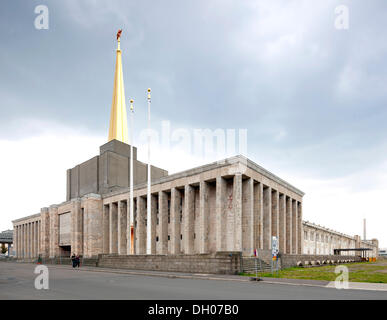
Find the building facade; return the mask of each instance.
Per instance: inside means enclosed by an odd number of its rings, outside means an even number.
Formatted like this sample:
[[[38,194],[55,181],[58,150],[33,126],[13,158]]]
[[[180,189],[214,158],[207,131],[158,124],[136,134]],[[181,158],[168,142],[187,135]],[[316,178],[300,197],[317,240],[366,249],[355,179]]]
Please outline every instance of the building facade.
[[[366,252],[366,256],[374,257],[378,256],[378,239],[367,240],[361,239],[359,235],[352,236],[341,233],[307,221],[303,221],[304,242],[303,253],[310,255],[333,255],[335,249],[362,249],[372,249]],[[353,255],[360,255],[360,252],[350,251],[346,254]]]
[[[211,253],[221,251],[242,251],[244,255],[251,255],[255,249],[271,249],[271,236],[278,236],[280,251],[288,253],[303,253],[302,199],[304,193],[251,161],[239,156],[182,172],[153,179],[151,189],[151,237],[147,238],[147,189],[145,183],[137,184],[134,188],[134,229],[130,233],[129,196],[129,187],[116,187],[105,193],[91,193],[71,199],[62,203],[43,208],[39,214],[13,221],[15,233],[16,256],[31,258],[40,255],[50,257],[75,253],[88,257],[96,256],[100,253],[133,254],[146,254],[147,241],[150,241],[151,254],[188,254]],[[113,140],[107,144],[119,144],[123,149],[123,143]]]
[[[234,157],[171,175],[165,170],[152,166],[148,175],[147,165],[137,160],[137,149],[128,144],[127,121],[119,34],[117,34],[118,44],[108,142],[100,147],[100,154],[67,171],[66,202],[42,208],[39,213],[13,221],[15,253],[18,258],[25,258],[69,256],[72,252],[89,258],[104,253],[123,255],[138,255],[147,254],[166,255],[197,254],[236,251],[250,257],[256,249],[271,250],[272,235],[278,237],[280,253],[301,254],[314,248],[314,252],[330,251],[334,246],[327,248],[311,244],[308,235],[310,225],[306,226],[306,240],[304,239],[303,206],[303,192],[245,157],[239,156]],[[133,171],[134,195],[134,210],[132,218],[129,208],[131,169]],[[147,178],[152,178],[150,196],[150,216],[147,215]],[[353,243],[344,244],[341,236],[340,245],[353,245]],[[148,101],[150,104],[150,89],[148,89]]]
[[[171,175],[165,175],[165,171],[156,168],[161,174],[152,179],[151,190],[151,209],[150,236],[147,236],[147,201],[146,170],[134,174],[139,182],[134,187],[134,220],[130,222],[129,205],[130,189],[126,186],[111,185],[102,192],[85,194],[80,197],[73,197],[60,204],[55,204],[41,209],[40,213],[13,221],[14,227],[14,243],[16,256],[20,258],[35,258],[39,255],[46,257],[68,256],[72,253],[93,257],[101,253],[122,255],[135,254],[146,254],[147,242],[150,242],[150,254],[168,255],[212,253],[223,251],[240,251],[246,256],[251,256],[255,249],[270,250],[272,236],[278,236],[280,253],[325,255],[334,254],[334,249],[357,248],[371,248],[370,256],[377,256],[378,244],[376,239],[368,241],[360,240],[360,236],[349,236],[303,220],[302,203],[304,193],[253,162],[241,156],[234,157]],[[113,139],[101,148],[101,155],[108,150],[117,158],[126,156],[130,146]],[[127,174],[127,166],[121,170],[105,170],[107,177],[102,176],[107,182],[116,181],[115,175]],[[89,174],[92,170],[80,164],[77,177],[82,182],[82,169]],[[68,186],[67,198],[72,188]],[[67,183],[74,184],[72,179],[68,179]],[[348,254],[359,255],[355,251]],[[78,191],[88,187],[84,185]]]
[[[9,256],[13,256],[14,255],[13,248],[13,230],[6,230],[2,232],[0,232],[0,254],[3,248],[6,248],[7,252],[6,254]]]

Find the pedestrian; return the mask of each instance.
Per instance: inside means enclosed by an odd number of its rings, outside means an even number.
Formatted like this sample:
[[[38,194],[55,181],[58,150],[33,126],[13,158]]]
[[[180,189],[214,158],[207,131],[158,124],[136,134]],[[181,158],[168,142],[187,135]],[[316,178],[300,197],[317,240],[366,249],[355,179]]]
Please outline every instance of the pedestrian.
[[[77,254],[75,260],[76,258],[76,264],[79,269],[80,265],[80,256],[78,255]]]
[[[72,265],[73,268],[77,267],[76,266],[76,257],[74,253],[73,254],[71,257]]]

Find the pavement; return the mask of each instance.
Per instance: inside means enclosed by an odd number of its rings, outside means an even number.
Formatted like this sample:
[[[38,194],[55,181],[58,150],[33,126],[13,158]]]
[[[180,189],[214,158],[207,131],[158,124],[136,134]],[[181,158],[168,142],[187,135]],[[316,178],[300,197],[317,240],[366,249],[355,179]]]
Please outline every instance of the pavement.
[[[233,275],[196,274],[101,268],[93,267],[84,267],[74,269],[70,266],[60,265],[47,265],[49,272],[49,290],[36,290],[34,284],[34,280],[38,275],[33,273],[37,264],[9,262],[0,262],[0,299],[141,299],[145,300],[152,299],[158,300],[173,299],[235,300],[266,299],[362,299],[387,299],[387,285],[383,284],[361,283],[350,283],[349,289],[337,290],[332,283],[324,281],[289,279],[265,278],[261,281],[251,281],[248,277]]]

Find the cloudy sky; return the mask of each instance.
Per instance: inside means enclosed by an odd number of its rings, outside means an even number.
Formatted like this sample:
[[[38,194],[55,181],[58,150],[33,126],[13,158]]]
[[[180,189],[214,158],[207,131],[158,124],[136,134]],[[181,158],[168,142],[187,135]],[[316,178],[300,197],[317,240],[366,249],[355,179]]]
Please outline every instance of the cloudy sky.
[[[106,142],[112,94],[117,29],[123,28],[121,43],[126,97],[136,99],[135,145],[139,147],[140,160],[147,159],[142,132],[146,127],[146,88],[152,87],[152,127],[161,135],[163,123],[169,122],[172,137],[184,132],[192,136],[195,129],[247,130],[247,149],[244,153],[252,160],[304,191],[304,219],[351,235],[362,234],[362,219],[367,218],[367,238],[379,238],[381,246],[387,247],[387,42],[385,38],[387,23],[387,4],[385,0],[361,1],[332,0],[212,1],[95,1],[28,1],[15,0],[3,2],[0,11],[0,186],[1,208],[0,230],[12,227],[11,220],[39,212],[40,208],[65,201],[65,170],[97,154],[99,146]],[[218,159],[212,154],[202,154],[173,140],[169,147],[154,144],[152,161],[172,173]],[[34,22],[38,14],[34,12],[37,5],[47,5],[49,12],[49,29],[35,29]],[[349,11],[349,29],[337,29],[335,23],[340,16],[334,9],[343,4]]]

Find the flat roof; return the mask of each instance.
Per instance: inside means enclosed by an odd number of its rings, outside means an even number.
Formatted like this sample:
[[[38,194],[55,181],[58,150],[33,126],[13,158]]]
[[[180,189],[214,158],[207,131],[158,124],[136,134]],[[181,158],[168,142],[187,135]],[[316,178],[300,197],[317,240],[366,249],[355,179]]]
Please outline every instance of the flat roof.
[[[232,157],[221,160],[179,172],[165,176],[159,178],[159,179],[152,181],[151,185],[156,185],[158,184],[172,181],[176,179],[187,177],[207,171],[238,163],[244,164],[249,168],[256,171],[266,177],[276,182],[292,191],[301,196],[306,194],[300,190],[284,180],[245,157],[241,155],[236,156]],[[106,193],[102,195],[104,197],[121,194],[129,191],[130,189],[127,187],[121,189]],[[132,187],[136,190],[141,189],[148,187],[146,182],[145,182]]]

